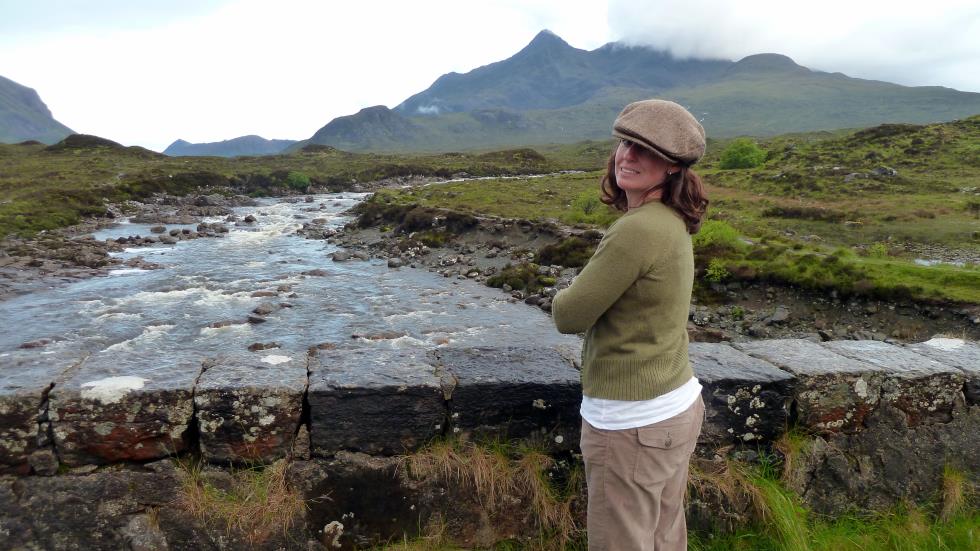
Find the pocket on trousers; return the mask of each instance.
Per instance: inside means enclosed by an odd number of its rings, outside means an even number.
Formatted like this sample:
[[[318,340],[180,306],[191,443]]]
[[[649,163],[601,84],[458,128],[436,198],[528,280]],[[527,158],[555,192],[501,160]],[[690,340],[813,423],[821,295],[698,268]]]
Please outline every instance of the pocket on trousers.
[[[639,443],[637,460],[634,472],[634,481],[639,484],[655,484],[660,483],[674,476],[677,472],[689,459],[691,442],[696,436],[690,423],[684,423],[671,426],[655,427],[646,427],[637,429]]]
[[[587,422],[583,420],[581,432],[580,447],[584,460],[593,465],[604,465],[606,460],[609,436],[608,432],[594,427]]]

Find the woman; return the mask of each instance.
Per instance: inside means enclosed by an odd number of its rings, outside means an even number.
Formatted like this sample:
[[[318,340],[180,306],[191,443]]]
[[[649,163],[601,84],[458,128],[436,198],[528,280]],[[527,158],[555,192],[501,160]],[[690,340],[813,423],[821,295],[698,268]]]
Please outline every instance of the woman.
[[[686,330],[694,273],[691,235],[698,231],[708,203],[700,179],[690,168],[705,153],[704,129],[680,104],[661,100],[647,100],[629,104],[615,120],[613,134],[621,140],[609,159],[607,171],[601,183],[602,201],[626,213],[609,228],[592,258],[570,286],[554,297],[552,314],[558,330],[564,333],[586,332],[582,360],[583,416],[581,443],[588,489],[588,537],[590,550],[624,550],[669,551],[687,549],[684,503],[689,459],[694,450],[704,416],[701,388],[691,369],[687,353],[688,338]]]

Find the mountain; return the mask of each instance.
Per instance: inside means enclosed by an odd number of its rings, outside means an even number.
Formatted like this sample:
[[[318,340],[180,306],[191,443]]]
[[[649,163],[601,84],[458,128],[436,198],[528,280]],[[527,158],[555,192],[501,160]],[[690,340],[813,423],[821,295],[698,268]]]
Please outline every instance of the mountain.
[[[709,136],[760,135],[859,127],[894,122],[927,123],[957,119],[980,113],[980,94],[939,87],[910,87],[812,70],[797,64],[787,56],[771,53],[752,55],[737,61],[717,59],[679,59],[656,49],[611,43],[591,51],[574,48],[552,32],[542,31],[524,48],[511,57],[461,74],[452,72],[438,78],[429,88],[408,98],[392,110],[380,105],[331,121],[303,143],[320,144],[355,151],[442,151],[609,139],[611,122],[622,107],[632,101],[653,97],[670,98],[688,107],[704,124]]]
[[[54,119],[52,115],[35,90],[24,86],[4,77],[0,76],[0,142],[11,143],[34,140],[49,144],[55,143],[74,132],[69,128]]]
[[[296,140],[268,140],[256,135],[250,135],[222,141],[207,143],[192,143],[179,139],[166,148],[163,153],[170,156],[213,156],[230,157],[252,155],[266,155],[277,154],[296,143]]]

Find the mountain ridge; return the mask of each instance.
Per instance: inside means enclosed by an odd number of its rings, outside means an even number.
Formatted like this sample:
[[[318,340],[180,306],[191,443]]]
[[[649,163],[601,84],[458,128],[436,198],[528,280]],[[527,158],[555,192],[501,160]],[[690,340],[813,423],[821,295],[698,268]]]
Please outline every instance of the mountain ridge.
[[[11,143],[34,140],[47,144],[53,144],[75,132],[55,119],[53,115],[35,90],[0,75],[0,142]]]
[[[178,138],[166,148],[163,153],[170,156],[211,156],[230,157],[252,155],[262,155],[277,154],[296,143],[296,140],[286,140],[266,139],[257,135],[248,135],[221,141],[202,143],[192,143]]]
[[[655,96],[672,99],[688,107],[703,123],[710,136],[724,137],[840,129],[894,122],[923,124],[957,119],[980,113],[980,94],[941,87],[911,87],[809,69],[780,53],[758,53],[735,61],[719,59],[682,59],[652,48],[611,42],[590,51],[574,48],[554,33],[543,30],[513,56],[461,73],[447,73],[436,79],[430,87],[409,97],[386,113],[378,105],[370,118],[361,112],[335,119],[320,129],[307,142],[356,151],[438,151],[570,142],[608,137],[611,121],[626,103]]]

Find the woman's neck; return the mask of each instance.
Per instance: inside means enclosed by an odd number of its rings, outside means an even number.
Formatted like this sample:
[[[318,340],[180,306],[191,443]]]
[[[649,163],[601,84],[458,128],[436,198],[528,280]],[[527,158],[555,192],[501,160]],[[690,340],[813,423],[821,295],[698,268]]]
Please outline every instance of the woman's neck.
[[[632,210],[652,201],[660,201],[662,196],[662,189],[658,188],[639,192],[625,191],[627,199],[627,211]]]

